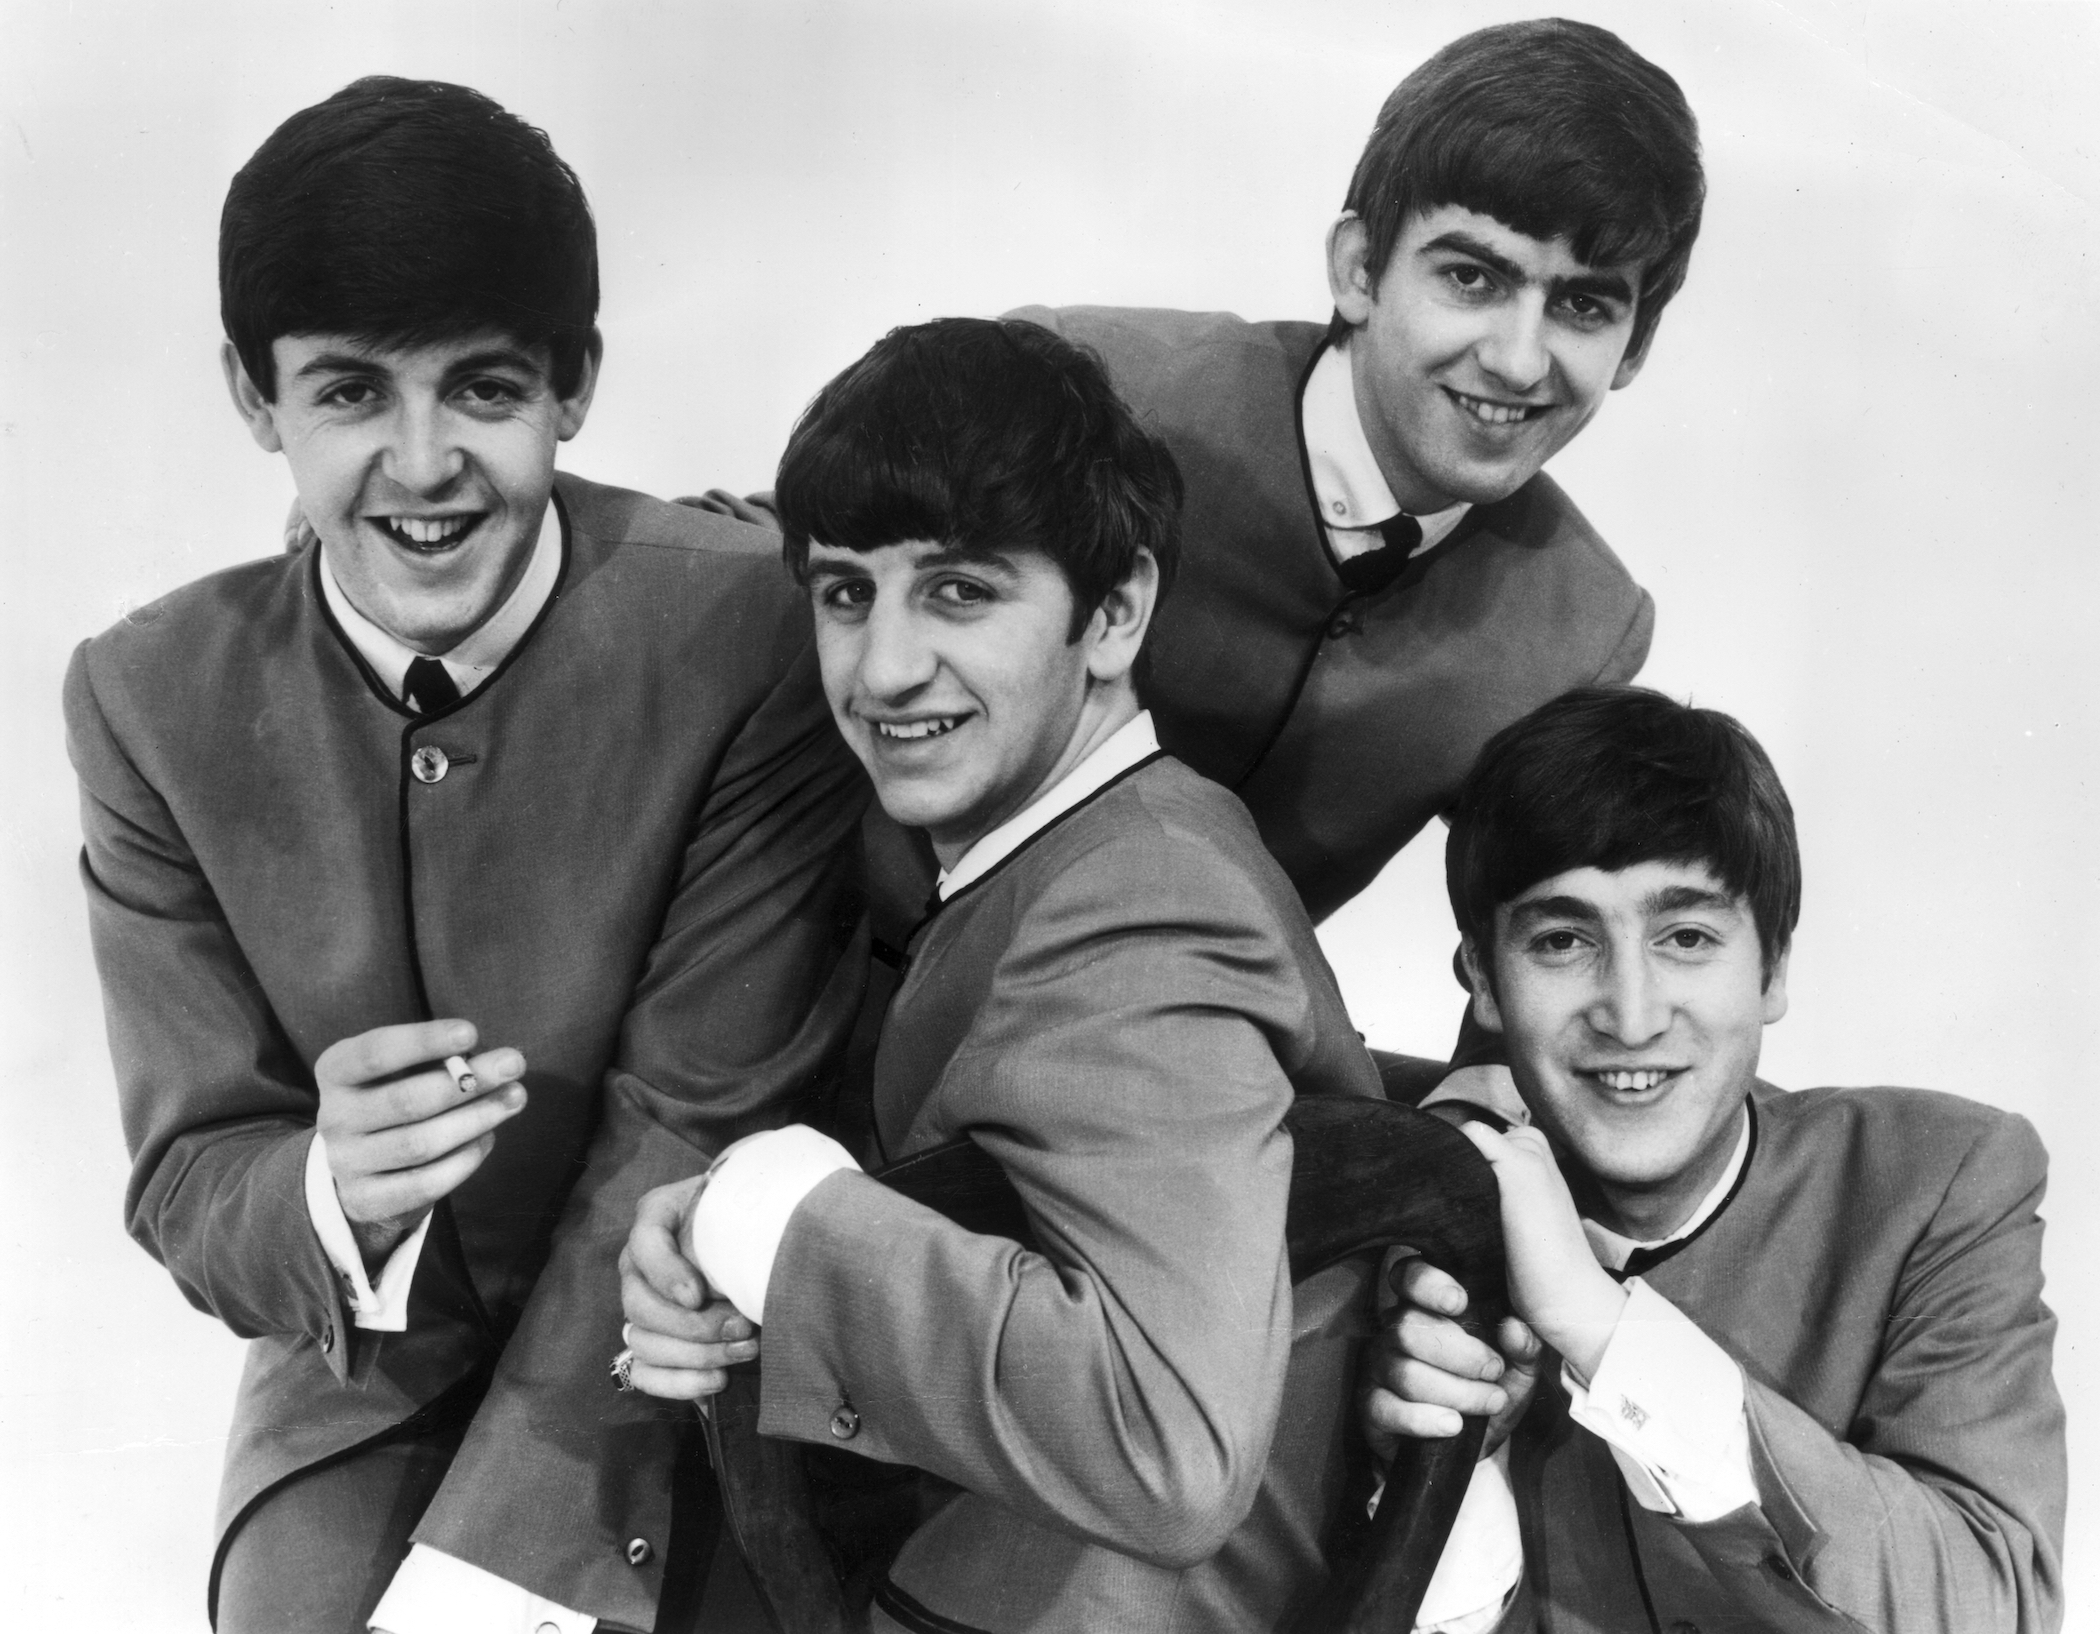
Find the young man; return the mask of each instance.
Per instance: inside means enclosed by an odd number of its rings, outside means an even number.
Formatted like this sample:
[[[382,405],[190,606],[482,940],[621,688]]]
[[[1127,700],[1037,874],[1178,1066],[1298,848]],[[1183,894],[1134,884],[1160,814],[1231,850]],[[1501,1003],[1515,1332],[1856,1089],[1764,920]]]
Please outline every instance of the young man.
[[[1674,80],[1601,28],[1551,18],[1486,28],[1455,41],[1401,82],[1383,106],[1326,243],[1334,312],[1328,325],[1157,310],[1027,307],[1015,312],[1095,351],[1139,421],[1169,445],[1187,482],[1180,582],[1153,626],[1149,704],[1166,750],[1239,794],[1317,923],[1358,893],[1453,796],[1465,771],[1492,732],[1571,686],[1631,679],[1648,651],[1654,606],[1543,468],[1640,369],[1686,272],[1705,197],[1695,120]],[[870,832],[877,938],[900,936],[923,899],[933,863],[894,832]],[[766,507],[714,493],[701,503],[764,522]]]
[[[2039,1631],[2059,1625],[2065,1482],[2063,1411],[2050,1374],[2054,1319],[2039,1298],[2044,1153],[2026,1121],[1950,1095],[1899,1089],[1780,1091],[1756,1078],[1762,1027],[1782,1017],[1801,875],[1792,814],[1768,759],[1736,721],[1640,689],[1570,693],[1496,736],[1466,783],[1453,820],[1447,875],[1479,1021],[1504,1037],[1520,1102],[1500,1108],[1517,1127],[1466,1126],[1500,1181],[1514,1311],[1497,1353],[1456,1326],[1464,1296],[1442,1274],[1416,1267],[1368,1409],[1375,1436],[1452,1434],[1459,1411],[1494,1413],[1521,1522],[1523,1597],[1502,1628]]]
[[[802,1128],[747,1139],[702,1177],[644,1200],[625,1265],[635,1383],[671,1397],[711,1393],[730,1354],[688,1310],[701,1284],[675,1244],[685,1210],[691,1261],[763,1332],[763,1431],[923,1469],[960,1490],[909,1538],[875,1595],[875,1627],[886,1630],[1249,1630],[1274,1628],[1321,1580],[1318,1543],[1337,1495],[1336,1416],[1348,1388],[1355,1276],[1343,1269],[1292,1293],[1282,1237],[1292,1152],[1280,1120],[1295,1094],[1377,1094],[1377,1074],[1349,1022],[1299,902],[1236,799],[1160,751],[1134,675],[1156,598],[1175,572],[1178,483],[1170,456],[1135,426],[1092,359],[1030,323],[949,320],[894,333],[817,397],[788,445],[778,487],[789,563],[808,587],[832,714],[892,818],[928,832],[943,872],[882,1036],[874,1083],[876,1155],[889,1159],[968,1136],[1007,1167],[1044,1249],[967,1232],[862,1175],[841,1147]]]
[[[252,1341],[228,1446],[212,1592],[220,1630],[363,1630],[371,1613],[394,1634],[657,1626],[681,1429],[604,1378],[618,1327],[612,1268],[638,1195],[746,1132],[792,1117],[860,998],[849,853],[865,785],[827,722],[802,600],[781,584],[770,535],[555,473],[556,448],[583,426],[598,368],[596,236],[580,186],[540,132],[460,86],[370,78],[287,120],[232,182],[220,230],[225,375],[257,444],[285,456],[317,543],[209,577],[134,613],[77,651],[65,689],[70,748],[83,787],[84,870],[130,1149],[129,1226],[194,1302]]]

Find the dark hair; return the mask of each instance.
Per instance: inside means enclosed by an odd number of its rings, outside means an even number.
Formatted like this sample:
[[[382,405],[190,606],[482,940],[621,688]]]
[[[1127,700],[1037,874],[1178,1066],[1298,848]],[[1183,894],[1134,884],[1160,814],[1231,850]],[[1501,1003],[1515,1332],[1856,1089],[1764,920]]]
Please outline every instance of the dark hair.
[[[1025,321],[948,318],[893,330],[819,392],[799,419],[778,467],[776,501],[785,532],[784,559],[798,580],[805,578],[811,541],[860,553],[912,540],[933,540],[967,553],[1032,547],[1057,564],[1076,599],[1071,636],[1076,641],[1096,607],[1133,572],[1140,550],[1157,561],[1163,596],[1177,567],[1182,479],[1166,444],[1142,430],[1115,393],[1098,358],[1045,328]]]
[[[1491,737],[1461,788],[1446,845],[1446,884],[1459,929],[1487,957],[1492,948],[1495,910],[1546,878],[1584,866],[1614,872],[1649,860],[1704,864],[1732,894],[1747,900],[1757,927],[1766,977],[1789,945],[1800,911],[1801,864],[1792,809],[1771,762],[1747,729],[1725,713],[1685,705],[1644,687],[1602,686],[1571,690]]]
[[[1450,43],[1400,83],[1384,104],[1351,181],[1344,206],[1366,224],[1368,268],[1382,278],[1406,222],[1444,204],[1476,211],[1540,241],[1566,237],[1576,258],[1591,266],[1644,262],[1629,353],[1638,353],[1685,276],[1699,227],[1705,190],[1696,121],[1675,80],[1601,27],[1560,19],[1541,19],[1480,29]]]
[[[490,328],[551,351],[551,386],[566,398],[578,385],[591,339],[599,294],[595,228],[579,181],[541,133],[472,88],[374,75],[360,80],[281,123],[232,181],[222,214],[218,247],[222,322],[250,378],[267,399],[276,397],[272,342],[281,335],[335,333],[377,344],[420,346]]]

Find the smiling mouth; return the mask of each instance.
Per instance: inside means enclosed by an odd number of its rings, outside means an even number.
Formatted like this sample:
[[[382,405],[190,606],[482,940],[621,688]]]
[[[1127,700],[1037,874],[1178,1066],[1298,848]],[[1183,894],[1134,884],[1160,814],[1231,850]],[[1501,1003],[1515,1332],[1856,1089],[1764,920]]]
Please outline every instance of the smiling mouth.
[[[468,514],[427,517],[395,515],[367,518],[398,545],[412,553],[437,554],[455,547],[481,519],[481,512]]]
[[[906,721],[892,721],[874,720],[870,722],[878,737],[896,741],[922,741],[946,735],[960,725],[966,717],[962,715],[929,717]]]
[[[1653,1090],[1677,1075],[1681,1069],[1646,1068],[1642,1069],[1606,1069],[1585,1071],[1583,1075],[1609,1090],[1624,1094],[1637,1094]]]
[[[1483,424],[1494,426],[1512,425],[1542,416],[1551,405],[1532,405],[1501,403],[1478,397],[1445,387],[1446,394],[1459,408]]]

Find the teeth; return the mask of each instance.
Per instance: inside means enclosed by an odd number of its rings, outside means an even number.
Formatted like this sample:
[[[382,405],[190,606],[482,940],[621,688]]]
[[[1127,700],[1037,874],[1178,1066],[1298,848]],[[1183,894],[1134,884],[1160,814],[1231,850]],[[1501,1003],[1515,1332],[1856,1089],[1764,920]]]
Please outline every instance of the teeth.
[[[1453,396],[1462,408],[1484,423],[1498,425],[1515,423],[1528,417],[1532,410],[1524,406],[1501,405],[1454,391]]]
[[[1620,1091],[1643,1091],[1656,1087],[1670,1074],[1660,1069],[1601,1071],[1597,1076],[1610,1088]]]
[[[463,516],[424,518],[397,516],[386,518],[386,526],[412,542],[425,545],[439,543],[464,531],[473,519]]]
[[[951,731],[960,722],[960,717],[947,717],[905,722],[874,722],[878,734],[892,739],[907,740],[925,739]]]

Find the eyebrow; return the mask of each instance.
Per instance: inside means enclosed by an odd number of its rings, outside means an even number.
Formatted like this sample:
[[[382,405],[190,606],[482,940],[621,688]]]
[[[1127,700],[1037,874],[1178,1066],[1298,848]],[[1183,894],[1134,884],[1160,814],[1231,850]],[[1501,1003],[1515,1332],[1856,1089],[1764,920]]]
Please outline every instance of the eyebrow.
[[[1581,898],[1568,895],[1557,895],[1518,902],[1510,910],[1510,926],[1513,931],[1545,920],[1571,920],[1590,925],[1600,924],[1602,917],[1594,905]]]
[[[1733,912],[1738,910],[1738,898],[1724,891],[1684,885],[1672,885],[1650,894],[1642,904],[1644,911],[1652,915],[1697,910],[1716,912]]]
[[[1425,255],[1439,251],[1456,251],[1479,261],[1508,281],[1521,285],[1533,282],[1524,269],[1481,239],[1459,228],[1441,234],[1422,247],[1420,253]],[[1624,276],[1613,272],[1589,271],[1571,276],[1548,280],[1548,295],[1579,294],[1631,303],[1636,298],[1633,287]]]
[[[528,353],[512,347],[492,347],[466,355],[447,366],[446,378],[495,369],[506,369],[537,376],[546,372],[540,363]],[[391,371],[383,361],[371,355],[344,351],[331,351],[318,354],[299,369],[293,378],[304,379],[337,373],[385,374]]]

